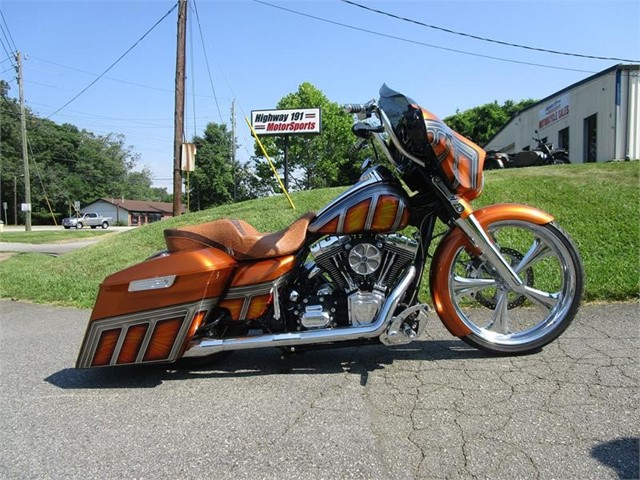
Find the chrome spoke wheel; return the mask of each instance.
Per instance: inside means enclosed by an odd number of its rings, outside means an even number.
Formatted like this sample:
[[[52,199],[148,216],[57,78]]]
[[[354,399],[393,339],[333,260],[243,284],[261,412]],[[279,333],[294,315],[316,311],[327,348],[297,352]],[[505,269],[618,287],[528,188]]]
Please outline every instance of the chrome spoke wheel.
[[[458,248],[449,266],[449,293],[453,308],[460,320],[472,332],[463,338],[466,342],[483,349],[504,353],[522,353],[535,350],[556,338],[570,323],[577,310],[583,287],[583,270],[577,250],[567,235],[554,224],[540,225],[520,220],[506,220],[490,224],[487,230],[504,258],[522,280],[523,286],[514,292],[488,262],[469,254],[463,245]]]

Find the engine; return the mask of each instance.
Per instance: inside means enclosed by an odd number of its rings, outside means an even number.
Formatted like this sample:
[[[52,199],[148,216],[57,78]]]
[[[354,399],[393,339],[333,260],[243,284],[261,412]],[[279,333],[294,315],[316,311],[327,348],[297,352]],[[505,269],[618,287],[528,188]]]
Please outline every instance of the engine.
[[[373,322],[385,301],[388,293],[395,285],[405,268],[415,260],[418,244],[415,240],[398,234],[389,235],[359,235],[327,237],[314,245],[311,251],[313,261],[307,264],[305,275],[289,293],[285,306],[289,327],[297,330],[320,328],[366,325]]]

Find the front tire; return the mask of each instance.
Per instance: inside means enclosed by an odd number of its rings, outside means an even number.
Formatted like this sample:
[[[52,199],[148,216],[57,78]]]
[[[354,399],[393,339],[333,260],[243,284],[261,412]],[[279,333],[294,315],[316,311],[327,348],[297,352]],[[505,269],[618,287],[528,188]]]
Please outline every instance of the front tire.
[[[442,319],[445,324],[452,321],[463,328],[465,334],[460,336],[463,341],[477,348],[497,354],[525,354],[534,352],[557,338],[571,323],[579,307],[584,283],[583,266],[577,250],[569,236],[555,223],[539,224],[524,220],[501,220],[485,225],[486,230],[524,284],[523,292],[512,291],[490,265],[466,250],[466,238],[461,235],[453,238],[454,244],[445,246],[442,255],[436,255],[439,265],[432,265],[432,291],[438,289],[438,298],[444,311],[456,318]],[[433,267],[443,273],[433,276]]]

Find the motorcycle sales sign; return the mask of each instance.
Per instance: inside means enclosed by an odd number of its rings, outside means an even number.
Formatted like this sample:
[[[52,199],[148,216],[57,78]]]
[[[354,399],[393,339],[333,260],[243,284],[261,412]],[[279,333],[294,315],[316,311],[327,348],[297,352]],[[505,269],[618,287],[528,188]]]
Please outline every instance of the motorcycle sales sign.
[[[268,110],[257,110],[251,112],[251,123],[257,135],[281,135],[281,136],[293,134],[319,134],[321,131],[321,110],[317,108],[309,109]]]
[[[570,98],[569,94],[565,94],[547,105],[538,111],[538,128],[541,129],[558,121],[565,117],[569,114],[569,110]]]

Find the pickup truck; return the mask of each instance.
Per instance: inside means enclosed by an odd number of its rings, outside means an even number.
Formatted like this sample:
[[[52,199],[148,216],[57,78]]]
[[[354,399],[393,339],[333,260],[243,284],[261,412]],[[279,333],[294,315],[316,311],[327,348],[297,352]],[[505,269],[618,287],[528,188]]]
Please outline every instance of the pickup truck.
[[[62,224],[65,229],[75,228],[77,229],[81,229],[85,226],[90,226],[93,230],[99,226],[104,229],[108,228],[113,219],[110,217],[104,217],[94,212],[88,212],[79,216],[66,218],[62,219]]]

